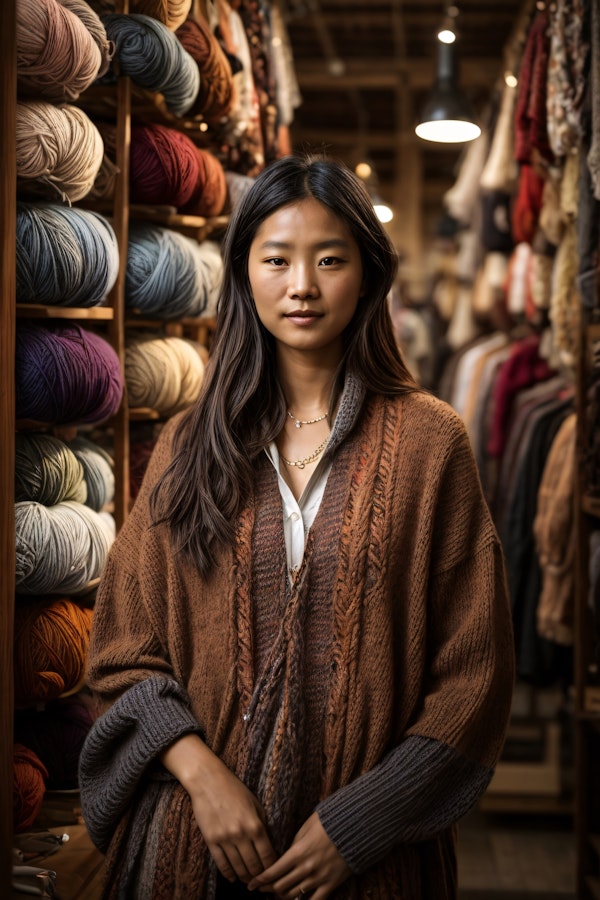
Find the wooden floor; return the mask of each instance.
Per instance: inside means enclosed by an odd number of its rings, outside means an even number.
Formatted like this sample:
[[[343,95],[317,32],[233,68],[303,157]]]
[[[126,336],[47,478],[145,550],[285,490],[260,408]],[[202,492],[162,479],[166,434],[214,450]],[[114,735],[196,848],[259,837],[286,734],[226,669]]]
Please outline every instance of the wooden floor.
[[[519,815],[503,813],[486,813],[476,810],[464,819],[459,828],[459,900],[575,900],[575,874],[576,866],[575,843],[571,819],[565,816]]]

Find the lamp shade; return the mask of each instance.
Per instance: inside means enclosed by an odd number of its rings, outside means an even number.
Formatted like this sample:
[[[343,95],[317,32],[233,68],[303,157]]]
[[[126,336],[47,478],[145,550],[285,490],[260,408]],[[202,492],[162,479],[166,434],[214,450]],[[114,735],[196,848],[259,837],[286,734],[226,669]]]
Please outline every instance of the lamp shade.
[[[455,45],[439,42],[436,81],[421,114],[420,121],[415,130],[418,136],[425,140],[442,143],[458,143],[472,140],[479,136],[481,129],[476,123],[472,108],[467,98],[457,87]]]

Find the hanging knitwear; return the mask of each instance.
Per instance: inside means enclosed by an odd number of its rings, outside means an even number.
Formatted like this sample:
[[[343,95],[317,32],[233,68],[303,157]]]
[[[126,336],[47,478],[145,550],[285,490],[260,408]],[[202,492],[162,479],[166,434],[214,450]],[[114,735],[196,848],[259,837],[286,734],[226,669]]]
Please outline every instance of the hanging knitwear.
[[[16,557],[16,593],[29,596],[56,593],[69,594],[82,591],[92,581],[101,575],[111,546],[115,537],[115,522],[108,513],[98,513],[83,504],[70,501],[65,501],[49,507],[30,500],[15,503]]]
[[[126,278],[126,305],[146,314],[161,317],[197,316],[206,311],[208,306],[214,311],[222,277],[222,260],[218,246],[213,242],[205,241],[200,243],[170,229],[139,222],[132,222],[129,229]]]
[[[104,156],[104,147],[100,132],[87,115],[80,108],[70,105],[58,107],[50,103],[32,101],[17,103],[16,116],[16,156],[18,187],[20,191],[49,197],[72,203],[85,197],[92,188]]]
[[[82,307],[101,306],[115,283],[119,268],[119,248],[114,230],[106,218],[92,211],[49,203],[21,203],[17,204],[16,242],[17,246],[17,302]]]
[[[14,744],[13,749],[13,826],[16,833],[23,832],[33,825],[41,809],[45,791],[45,780],[48,776],[48,772],[33,750],[19,744]]]
[[[43,97],[56,102],[73,101],[98,77],[103,63],[100,47],[82,20],[56,0],[19,0],[16,7],[17,19],[17,74],[19,91],[30,96]]]
[[[85,503],[87,498],[87,487],[84,478],[84,469],[74,452],[65,442],[51,435],[23,433],[17,432],[15,436],[15,501],[32,501],[51,506],[66,500],[72,500],[79,503]]]
[[[16,405],[17,419],[27,419],[48,424],[99,422],[115,414],[120,405],[123,389],[123,382],[118,356],[107,340],[74,324],[66,324],[50,328],[28,323],[19,322],[17,328],[16,353]]]
[[[14,673],[15,683],[15,702],[17,706],[27,706],[55,699],[68,692],[74,692],[83,680],[93,614],[91,609],[84,608],[70,600],[61,598],[50,601],[34,600],[17,603],[15,610]]]
[[[102,20],[110,39],[114,41],[116,47],[115,58],[118,62],[120,74],[129,76],[135,84],[150,91],[162,93],[168,109],[176,116],[182,116],[189,111],[197,98],[200,86],[200,72],[193,58],[184,48],[172,31],[155,19],[142,15],[105,15]]]
[[[176,35],[183,46],[196,62],[200,75],[200,86],[197,98],[190,110],[191,115],[201,115],[207,122],[217,124],[230,112],[234,99],[234,85],[231,65],[207,21],[200,16],[186,20],[176,31]]]

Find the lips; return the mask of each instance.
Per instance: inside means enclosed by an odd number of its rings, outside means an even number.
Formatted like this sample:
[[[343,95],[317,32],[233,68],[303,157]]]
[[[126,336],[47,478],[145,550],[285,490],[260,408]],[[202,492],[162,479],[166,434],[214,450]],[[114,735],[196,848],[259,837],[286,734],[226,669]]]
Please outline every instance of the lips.
[[[299,318],[317,318],[323,315],[313,310],[304,310],[295,310],[289,313],[285,314],[285,317],[290,318],[298,319]]]

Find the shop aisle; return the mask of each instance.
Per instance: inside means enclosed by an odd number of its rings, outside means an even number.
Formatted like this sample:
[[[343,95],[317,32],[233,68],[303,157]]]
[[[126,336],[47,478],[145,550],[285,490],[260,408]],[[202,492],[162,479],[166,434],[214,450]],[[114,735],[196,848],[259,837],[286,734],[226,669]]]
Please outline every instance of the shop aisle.
[[[575,881],[576,863],[575,838],[570,817],[534,815],[529,816],[485,813],[477,809],[463,819],[459,827],[459,900],[576,900]]]

